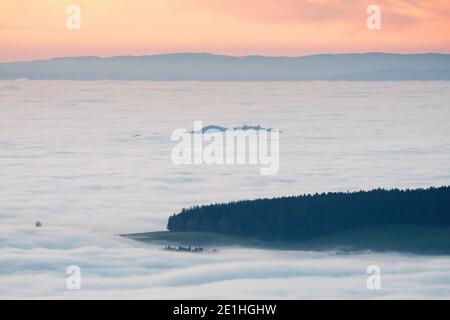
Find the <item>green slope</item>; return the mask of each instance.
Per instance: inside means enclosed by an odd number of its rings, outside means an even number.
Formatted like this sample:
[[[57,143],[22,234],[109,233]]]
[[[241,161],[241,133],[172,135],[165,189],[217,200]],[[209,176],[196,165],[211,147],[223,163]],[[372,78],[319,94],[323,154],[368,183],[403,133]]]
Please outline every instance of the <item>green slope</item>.
[[[383,252],[390,251],[423,254],[441,254],[450,255],[450,227],[399,225],[384,225],[380,226],[365,227],[334,233],[329,235],[311,239],[297,243],[280,242],[272,243],[259,241],[255,239],[237,237],[223,234],[206,232],[173,232],[167,231],[122,235],[130,239],[160,246],[168,245],[176,246],[181,245],[200,246],[211,248],[228,247],[232,246],[274,249],[324,251],[331,250],[341,252],[345,252],[369,250]]]

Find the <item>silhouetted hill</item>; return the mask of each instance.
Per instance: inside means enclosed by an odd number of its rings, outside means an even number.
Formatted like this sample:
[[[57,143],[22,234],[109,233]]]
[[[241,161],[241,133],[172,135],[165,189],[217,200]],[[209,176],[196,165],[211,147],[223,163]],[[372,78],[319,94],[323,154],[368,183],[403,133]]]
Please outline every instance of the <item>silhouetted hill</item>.
[[[327,193],[268,199],[251,200],[192,207],[170,217],[167,228],[171,231],[202,231],[222,233],[236,236],[249,237],[266,241],[278,241],[297,242],[328,235],[337,232],[365,227],[386,225],[435,226],[443,227],[450,226],[450,187],[409,190],[388,190],[378,189],[370,191],[364,191],[344,193]]]
[[[354,54],[328,54],[297,57],[277,57],[251,56],[237,57],[197,53],[181,53],[146,56],[121,56],[105,58],[93,57],[73,57],[25,62],[0,63],[0,79],[19,79],[23,78],[40,80],[45,79],[86,80],[189,80],[214,81],[281,81],[316,80],[450,80],[450,54],[394,54],[376,53]]]

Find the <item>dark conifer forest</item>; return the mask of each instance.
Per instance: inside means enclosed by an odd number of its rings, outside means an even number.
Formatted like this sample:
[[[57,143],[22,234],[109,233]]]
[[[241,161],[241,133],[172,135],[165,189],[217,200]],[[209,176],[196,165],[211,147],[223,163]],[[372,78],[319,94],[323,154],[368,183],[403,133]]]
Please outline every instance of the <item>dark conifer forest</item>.
[[[334,232],[369,226],[382,225],[407,225],[450,226],[450,186],[436,188],[409,190],[391,190],[377,189],[370,191],[326,193],[267,199],[248,200],[202,206],[196,206],[183,210],[169,218],[168,227],[169,231],[202,231],[215,232],[247,237],[251,237],[267,241],[300,241]]]

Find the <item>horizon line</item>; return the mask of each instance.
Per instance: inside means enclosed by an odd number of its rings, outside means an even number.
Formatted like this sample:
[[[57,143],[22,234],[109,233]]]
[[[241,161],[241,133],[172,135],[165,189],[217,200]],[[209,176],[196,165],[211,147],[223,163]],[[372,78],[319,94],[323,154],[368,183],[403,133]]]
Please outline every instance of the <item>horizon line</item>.
[[[423,52],[407,53],[391,52],[375,51],[357,52],[335,53],[322,53],[293,56],[287,55],[265,55],[257,54],[237,55],[233,55],[214,53],[198,51],[199,52],[185,51],[176,52],[162,53],[135,55],[131,54],[111,55],[104,56],[98,55],[84,55],[62,56],[58,56],[46,58],[29,60],[22,60],[0,61],[0,64],[15,63],[40,62],[47,61],[67,59],[93,58],[98,59],[105,59],[129,57],[139,58],[146,57],[171,56],[176,55],[199,55],[223,57],[236,58],[247,58],[251,57],[270,58],[288,58],[292,59],[319,56],[357,55],[368,55],[372,54],[397,55],[409,56],[416,55],[450,55],[450,52]]]

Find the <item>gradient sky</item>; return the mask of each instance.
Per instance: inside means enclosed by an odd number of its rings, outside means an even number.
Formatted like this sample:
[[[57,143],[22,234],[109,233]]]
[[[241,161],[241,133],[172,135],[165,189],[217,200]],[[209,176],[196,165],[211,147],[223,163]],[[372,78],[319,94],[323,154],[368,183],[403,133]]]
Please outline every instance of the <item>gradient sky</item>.
[[[219,0],[10,0],[2,0],[0,4],[0,61],[28,60],[63,56],[96,55],[100,56],[153,54],[175,52],[205,52],[235,55],[246,55],[251,54],[296,56],[319,53],[365,52],[374,51],[410,53],[421,52],[450,52],[450,0],[444,0]],[[366,28],[367,8],[369,4],[380,5],[382,13],[382,31],[371,31]],[[81,30],[69,31],[66,27],[67,14],[66,9],[71,3],[81,6]]]

